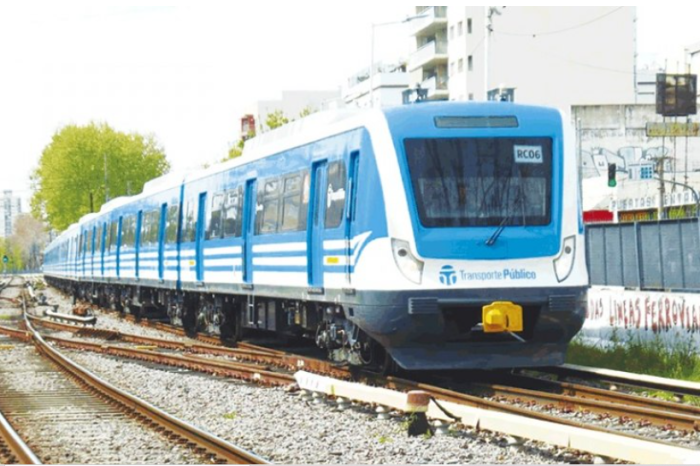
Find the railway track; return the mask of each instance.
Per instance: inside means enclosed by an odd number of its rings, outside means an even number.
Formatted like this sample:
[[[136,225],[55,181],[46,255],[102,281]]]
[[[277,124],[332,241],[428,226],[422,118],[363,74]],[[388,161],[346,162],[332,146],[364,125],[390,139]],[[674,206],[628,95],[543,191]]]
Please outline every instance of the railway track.
[[[595,431],[662,447],[673,447],[679,438],[687,437],[691,440],[684,444],[697,445],[696,431],[700,428],[700,410],[690,405],[667,402],[606,390],[592,388],[586,385],[544,380],[521,375],[501,374],[499,380],[463,383],[436,381],[424,383],[391,377],[383,379],[373,375],[361,374],[360,378],[368,383],[402,391],[422,390],[436,400],[468,407],[510,414],[569,427]],[[221,347],[217,339],[207,338],[201,343],[165,340],[94,329],[69,326],[42,321],[41,325],[94,337],[109,339],[109,343],[88,343],[50,337],[57,345],[185,368],[192,370],[274,385],[282,385],[294,382],[292,372],[302,369],[346,380],[356,378],[358,374],[323,361],[247,344],[234,348]],[[185,338],[184,331],[164,324],[129,318],[132,322]],[[665,440],[635,433],[638,427],[665,432],[680,431],[678,437]],[[591,416],[600,420],[608,419],[615,420],[604,427],[587,425]],[[584,414],[589,418],[581,420],[567,414]]]
[[[50,462],[109,463],[125,462],[135,463],[166,462],[189,463],[216,463],[257,464],[267,462],[261,458],[174,417],[102,380],[68,359],[46,342],[26,319],[27,332],[14,328],[3,327],[2,332],[25,341],[12,350],[15,362],[0,366],[0,410],[6,414],[8,421],[22,433],[38,457]],[[168,453],[165,457],[159,450]],[[70,440],[65,439],[70,432]],[[142,445],[141,449],[132,445]]]
[[[513,376],[498,383],[465,384],[455,391],[428,384],[391,377],[384,379],[368,374],[364,379],[372,384],[407,392],[417,390],[425,391],[435,400],[481,409],[506,413],[552,423],[668,446],[674,443],[631,433],[612,428],[588,425],[583,421],[563,418],[559,412],[583,412],[597,413],[602,417],[623,419],[631,428],[634,421],[668,430],[684,429],[692,433],[700,423],[700,414],[696,407],[660,401],[654,409],[649,408],[649,400],[620,393],[594,390],[583,385],[565,384]],[[110,343],[91,343],[52,337],[46,338],[60,346],[179,367],[191,370],[237,378],[272,385],[282,385],[295,382],[292,372],[301,366],[323,367],[327,362],[309,362],[307,358],[285,354],[278,351],[273,353],[248,349],[224,348],[211,345],[185,343],[113,332],[109,333]],[[97,336],[102,332],[98,329],[88,329],[41,321],[37,323],[63,331],[71,331],[77,334]],[[349,380],[355,375],[342,368],[332,367],[333,376]],[[488,392],[487,397],[471,395],[464,392],[475,389]],[[527,382],[531,385],[540,384],[538,390],[519,388]],[[535,404],[548,407],[550,413],[533,410]],[[247,363],[211,358],[222,357],[247,360]],[[568,396],[550,392],[567,390]],[[286,367],[289,372],[278,372],[281,367]],[[133,345],[150,348],[139,349]],[[508,404],[509,400],[517,404]]]

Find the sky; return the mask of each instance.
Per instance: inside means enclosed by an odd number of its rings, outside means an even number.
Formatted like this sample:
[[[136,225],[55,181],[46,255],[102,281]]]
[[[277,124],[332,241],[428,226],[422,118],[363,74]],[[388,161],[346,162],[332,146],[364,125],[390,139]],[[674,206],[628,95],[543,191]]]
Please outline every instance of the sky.
[[[255,101],[280,98],[282,90],[332,90],[340,88],[349,77],[369,65],[372,23],[400,21],[413,11],[411,6],[379,2],[368,3],[294,2],[175,2],[151,6],[140,3],[97,1],[0,1],[0,191],[10,188],[29,202],[29,177],[51,137],[65,125],[105,122],[118,131],[154,134],[174,169],[185,170],[221,159],[239,136],[240,118]],[[662,63],[670,55],[669,70],[676,64],[684,47],[700,41],[693,10],[662,7],[637,7],[639,61]],[[378,61],[408,55],[410,48],[405,23],[375,27],[375,56]]]

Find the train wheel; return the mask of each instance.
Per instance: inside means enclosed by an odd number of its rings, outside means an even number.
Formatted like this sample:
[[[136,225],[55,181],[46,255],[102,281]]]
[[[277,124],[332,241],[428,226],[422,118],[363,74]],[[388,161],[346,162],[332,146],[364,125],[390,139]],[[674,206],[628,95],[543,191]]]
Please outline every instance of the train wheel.
[[[182,314],[182,321],[183,327],[186,333],[191,336],[195,335],[197,332],[197,317],[198,299],[187,295],[184,298]]]
[[[242,338],[242,330],[240,313],[234,309],[229,309],[224,313],[222,322],[220,328],[220,337],[222,342],[227,346],[233,346]]]
[[[377,374],[384,376],[395,374],[398,372],[399,368],[390,353],[381,345],[372,339],[368,339],[368,341],[364,342],[360,351],[360,358],[364,365],[364,369]]]

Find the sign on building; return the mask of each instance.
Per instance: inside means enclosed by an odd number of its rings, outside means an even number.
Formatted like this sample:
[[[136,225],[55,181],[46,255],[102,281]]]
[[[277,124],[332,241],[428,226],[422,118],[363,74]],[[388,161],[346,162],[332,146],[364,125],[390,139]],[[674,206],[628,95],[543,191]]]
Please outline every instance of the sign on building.
[[[669,122],[665,123],[657,122],[648,122],[646,125],[646,135],[649,137],[696,137],[700,136],[700,123],[679,123]]]

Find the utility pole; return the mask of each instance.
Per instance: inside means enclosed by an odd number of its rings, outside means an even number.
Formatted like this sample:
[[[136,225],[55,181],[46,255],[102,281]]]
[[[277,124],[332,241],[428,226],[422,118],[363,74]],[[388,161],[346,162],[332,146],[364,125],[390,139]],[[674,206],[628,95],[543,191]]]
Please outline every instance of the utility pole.
[[[501,15],[501,13],[499,9],[495,7],[485,7],[485,17],[484,60],[484,99],[488,101],[489,83],[489,47],[490,37],[493,30],[492,25],[492,18],[494,14]]]

